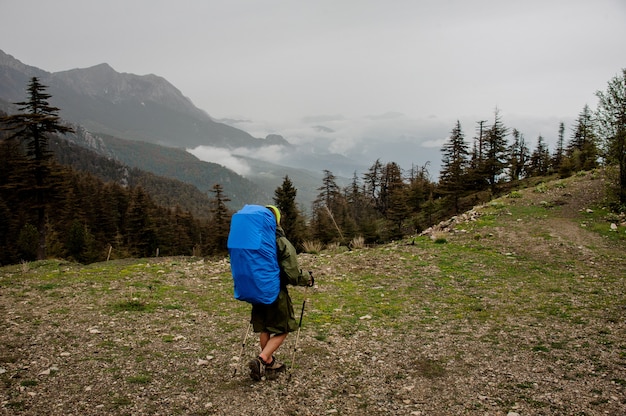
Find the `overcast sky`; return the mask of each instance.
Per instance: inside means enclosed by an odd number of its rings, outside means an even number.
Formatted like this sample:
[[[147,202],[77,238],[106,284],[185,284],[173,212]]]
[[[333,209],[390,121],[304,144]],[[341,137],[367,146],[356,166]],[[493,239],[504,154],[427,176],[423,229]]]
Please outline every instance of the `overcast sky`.
[[[308,0],[199,0],[195,1],[127,0],[90,1],[80,0],[0,0],[0,48],[24,63],[52,72],[93,66],[105,62],[118,71],[142,75],[151,73],[164,77],[214,118],[248,120],[238,126],[258,136],[276,131],[291,141],[321,140],[319,125],[328,128],[326,139],[331,149],[353,155],[369,150],[383,152],[398,141],[400,154],[410,145],[438,150],[458,118],[468,139],[473,138],[476,120],[491,120],[497,106],[507,126],[519,128],[532,143],[540,133],[551,143],[556,139],[559,121],[572,122],[587,103],[595,109],[595,94],[626,66],[626,0]]]

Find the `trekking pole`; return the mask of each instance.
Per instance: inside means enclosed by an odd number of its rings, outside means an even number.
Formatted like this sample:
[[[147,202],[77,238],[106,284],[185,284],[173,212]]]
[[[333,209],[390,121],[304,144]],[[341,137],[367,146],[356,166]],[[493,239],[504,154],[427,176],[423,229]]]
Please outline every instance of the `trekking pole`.
[[[237,365],[236,365],[233,373],[233,377],[236,375],[238,367],[242,358],[246,343],[248,335],[249,335],[250,329],[252,325],[252,321],[251,320],[248,324],[242,343],[241,350],[238,358]]]
[[[301,312],[299,322],[294,349],[292,354],[291,367],[289,368],[293,368],[295,365],[295,357],[298,345],[299,337],[302,324],[303,316],[305,308],[307,291],[309,286],[305,286],[305,297],[302,304]],[[311,271],[309,271],[309,274],[311,278],[311,287],[314,283],[314,281],[313,276]]]
[[[296,337],[295,345],[293,350],[291,363],[291,367],[292,369],[295,365],[295,357],[298,345],[298,344],[303,317],[306,301],[306,297],[303,301],[299,323],[298,329]],[[306,296],[306,290],[308,289],[305,289],[305,298]]]

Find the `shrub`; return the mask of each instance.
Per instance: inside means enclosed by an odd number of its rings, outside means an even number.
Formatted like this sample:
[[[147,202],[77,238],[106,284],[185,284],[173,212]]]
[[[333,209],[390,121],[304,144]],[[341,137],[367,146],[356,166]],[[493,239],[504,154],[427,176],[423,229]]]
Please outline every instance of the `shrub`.
[[[322,251],[323,245],[320,241],[314,240],[316,241],[304,241],[302,244],[304,252],[311,254],[318,254]]]
[[[352,249],[361,249],[365,247],[365,240],[363,236],[358,236],[356,237],[355,237],[350,241],[349,246]]]

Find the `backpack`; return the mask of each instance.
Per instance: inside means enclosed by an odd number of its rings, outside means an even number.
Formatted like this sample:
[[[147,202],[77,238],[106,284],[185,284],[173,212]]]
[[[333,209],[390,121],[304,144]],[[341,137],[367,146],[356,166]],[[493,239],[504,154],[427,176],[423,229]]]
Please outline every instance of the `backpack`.
[[[277,258],[276,233],[276,219],[269,209],[258,205],[246,205],[232,216],[227,245],[230,257],[230,263],[234,286],[234,298],[254,304],[272,304],[276,299],[280,289],[280,271]]]

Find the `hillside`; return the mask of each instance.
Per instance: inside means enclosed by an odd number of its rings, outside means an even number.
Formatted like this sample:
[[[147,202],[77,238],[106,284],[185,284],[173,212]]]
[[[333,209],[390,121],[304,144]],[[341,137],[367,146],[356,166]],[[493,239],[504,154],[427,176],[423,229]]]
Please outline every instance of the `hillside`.
[[[626,406],[626,255],[626,219],[613,216],[602,208],[604,178],[595,172],[512,192],[441,225],[426,234],[380,247],[299,255],[300,266],[315,273],[316,287],[290,289],[298,315],[304,298],[307,302],[293,370],[273,381],[252,382],[244,365],[256,352],[256,339],[247,338],[242,361],[238,360],[249,315],[249,305],[233,300],[229,264],[225,259],[167,258],[125,260],[82,266],[53,260],[0,268],[0,380],[1,410],[7,414],[26,415],[168,414],[219,415],[295,414],[412,415],[620,415]],[[290,365],[297,336],[289,336],[277,357]]]
[[[173,209],[178,206],[185,212],[189,212],[197,219],[208,219],[211,214],[211,201],[208,192],[202,192],[193,185],[162,176],[158,176],[137,168],[132,168],[113,159],[102,156],[88,149],[76,145],[63,139],[56,138],[50,142],[50,148],[58,162],[62,165],[68,166],[77,172],[89,173],[106,183],[111,182],[132,187],[140,186],[149,194],[153,201],[164,208]]]
[[[119,73],[107,64],[58,72],[50,72],[24,64],[0,49],[0,98],[10,103],[24,100],[24,90],[30,78],[36,75],[43,84],[49,87],[48,93],[53,97],[51,103],[61,109],[61,117],[74,123],[78,123],[94,133],[103,133],[131,140],[139,140],[183,148],[204,145],[232,147],[262,145],[265,141],[253,137],[246,132],[213,120],[206,112],[198,108],[174,86],[163,78],[152,74],[142,76],[128,73]]]
[[[193,186],[206,195],[212,198],[211,190],[215,184],[221,184],[231,201],[230,206],[234,209],[238,209],[246,203],[267,203],[270,199],[271,192],[265,192],[252,182],[217,164],[201,161],[191,154],[181,149],[166,147],[144,142],[125,140],[103,134],[100,137],[107,151],[111,153],[113,158],[128,166],[166,178],[172,178]],[[280,183],[271,190],[273,191]]]
[[[73,126],[78,133],[66,135],[68,140],[131,167],[193,185],[206,195],[217,182],[223,186],[230,200],[229,205],[234,211],[247,203],[270,203],[274,192],[287,174],[299,190],[298,202],[307,209],[317,194],[316,188],[321,184],[323,169],[330,169],[340,176],[351,175],[354,171],[363,169],[362,165],[337,154],[318,154],[293,146],[279,134],[272,134],[264,138],[257,138],[244,131],[213,119],[203,110],[198,108],[173,85],[163,78],[152,74],[143,76],[117,72],[106,63],[91,67],[58,72],[50,72],[25,64],[0,49],[0,112],[13,113],[18,110],[12,103],[23,101],[26,87],[31,77],[37,76],[51,95],[50,103],[61,110],[59,115]],[[244,177],[221,165],[200,160],[185,151],[200,146],[217,148],[224,152],[244,148],[253,155],[268,147],[278,148],[289,166],[283,166],[249,158],[244,162],[249,169],[248,174]]]

